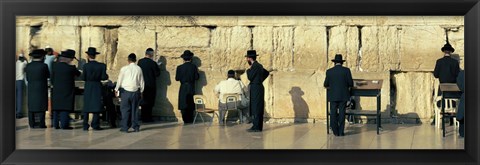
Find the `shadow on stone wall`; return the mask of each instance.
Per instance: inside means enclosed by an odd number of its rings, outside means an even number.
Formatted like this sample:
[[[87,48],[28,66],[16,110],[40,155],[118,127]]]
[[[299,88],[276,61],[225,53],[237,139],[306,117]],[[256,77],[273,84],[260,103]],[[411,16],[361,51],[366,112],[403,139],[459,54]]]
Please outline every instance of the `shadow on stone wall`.
[[[289,92],[291,96],[292,104],[293,102],[294,116],[294,123],[304,123],[308,122],[307,120],[309,117],[309,107],[305,100],[304,101],[303,95],[305,94],[300,87],[296,86],[293,86]]]
[[[159,105],[157,101],[156,108],[161,112],[162,116],[167,116],[172,118],[167,120],[171,120],[178,121],[175,116],[173,104],[170,102],[168,97],[167,96],[168,90],[168,86],[172,85],[171,84],[171,78],[170,72],[166,69],[167,63],[168,62],[164,56],[161,56],[159,60],[163,63],[160,66],[160,75],[157,81],[157,100],[161,100]]]

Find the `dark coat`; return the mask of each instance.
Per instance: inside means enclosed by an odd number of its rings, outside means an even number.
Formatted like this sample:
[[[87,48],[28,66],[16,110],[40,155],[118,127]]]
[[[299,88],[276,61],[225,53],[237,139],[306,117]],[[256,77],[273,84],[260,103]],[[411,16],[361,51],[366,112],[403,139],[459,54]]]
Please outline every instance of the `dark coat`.
[[[77,70],[76,67],[63,62],[54,62],[52,68],[52,76],[51,80],[53,86],[51,102],[52,100],[52,110],[64,110],[72,112],[74,111],[75,99],[74,93],[75,91],[75,77],[80,76],[81,72]]]
[[[353,85],[353,81],[350,69],[342,66],[340,65],[336,65],[332,68],[328,69],[326,73],[326,77],[324,83],[324,87],[329,88],[327,91],[328,99],[330,101],[347,101],[350,97],[350,92],[349,88],[354,86]]]
[[[462,92],[462,94],[460,100],[460,101],[457,112],[457,119],[461,120],[462,119],[464,118],[465,108],[465,95],[464,90],[465,92],[465,86],[464,71],[460,71],[458,76],[457,79],[457,85]]]
[[[108,76],[106,73],[106,65],[102,63],[95,61],[91,61],[83,66],[83,73],[81,79],[85,81],[84,94],[84,108],[83,112],[92,113],[98,113],[104,111],[102,100],[104,92],[104,88],[101,83],[102,80],[107,80]]]
[[[26,73],[26,78],[28,82],[27,90],[28,94],[28,108],[29,112],[43,112],[48,110],[48,84],[47,80],[50,76],[47,64],[42,61],[33,61],[27,65],[25,69]]]
[[[250,110],[252,115],[254,116],[252,129],[262,130],[263,126],[263,118],[265,102],[264,98],[265,94],[265,90],[263,85],[263,81],[269,76],[269,72],[263,68],[263,67],[260,63],[256,62],[254,62],[251,67],[247,71],[247,77],[250,81],[249,85],[250,99]]]
[[[455,83],[459,72],[460,70],[459,66],[459,62],[455,59],[454,59],[449,56],[444,56],[444,57],[437,60],[436,63],[434,71],[434,74],[435,78],[439,78],[439,82],[442,83]]]
[[[149,58],[143,58],[138,61],[138,65],[142,70],[143,75],[145,84],[145,88],[143,94],[143,104],[147,105],[152,106],[155,104],[156,92],[156,79],[160,74],[160,70],[158,64],[151,59]]]
[[[177,67],[175,79],[181,82],[181,84],[179,92],[178,105],[179,110],[192,109],[194,105],[193,100],[193,96],[195,93],[195,81],[199,79],[199,75],[197,66],[196,66],[190,62],[187,62]]]

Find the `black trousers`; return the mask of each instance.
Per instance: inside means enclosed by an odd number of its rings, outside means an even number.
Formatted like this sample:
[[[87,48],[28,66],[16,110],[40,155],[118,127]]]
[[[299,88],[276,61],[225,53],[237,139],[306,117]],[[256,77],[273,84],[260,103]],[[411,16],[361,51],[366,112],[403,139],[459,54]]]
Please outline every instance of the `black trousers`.
[[[36,124],[35,123],[35,117],[36,119],[35,115],[37,115],[38,116],[40,121],[39,126],[40,127],[46,127],[45,120],[45,112],[29,112],[28,115],[29,122],[29,126],[32,128],[34,128]]]
[[[156,87],[152,87],[146,86],[145,87],[143,94],[143,103],[141,106],[141,120],[145,122],[149,122],[152,121],[152,111],[155,103],[156,93]]]
[[[126,131],[131,127],[136,130],[139,129],[138,114],[138,109],[140,97],[140,92],[131,92],[124,90],[121,94],[121,129],[125,131]]]
[[[181,110],[182,118],[183,122],[184,120],[184,123],[193,123],[194,115],[194,107],[193,109],[191,108],[187,108],[189,109]]]
[[[66,110],[53,110],[54,120],[53,127],[57,128],[61,126],[61,128],[65,128],[70,127],[70,116],[69,118],[70,111]],[[59,124],[60,121],[60,126]]]
[[[346,101],[331,101],[330,104],[330,125],[335,136],[342,136],[344,135],[345,117],[346,105]]]
[[[92,112],[93,116],[91,123],[92,128],[96,129],[100,128],[100,113],[93,113]],[[87,129],[91,126],[88,123],[89,117],[89,113],[85,113],[87,112],[83,113],[83,119],[84,117],[83,124],[83,129],[85,130],[89,130]]]
[[[459,122],[459,133],[461,137],[464,137],[465,132],[464,127],[464,119],[458,120]]]
[[[264,102],[264,86],[260,84],[250,84],[250,98],[251,96],[250,103],[250,107],[252,115],[252,121],[253,125],[251,129],[258,130],[263,130],[263,125],[264,107],[265,103]]]

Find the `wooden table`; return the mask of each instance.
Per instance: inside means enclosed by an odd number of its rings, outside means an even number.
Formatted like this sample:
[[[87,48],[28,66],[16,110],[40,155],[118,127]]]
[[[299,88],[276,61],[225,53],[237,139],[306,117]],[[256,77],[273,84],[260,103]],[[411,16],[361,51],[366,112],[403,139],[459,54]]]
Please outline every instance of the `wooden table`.
[[[445,128],[445,124],[444,117],[446,116],[445,109],[445,99],[460,99],[462,93],[461,92],[456,83],[441,83],[440,85],[440,89],[442,93],[442,106],[441,110],[442,120],[441,118],[442,124],[442,134],[444,138],[445,136],[445,132],[446,132]],[[453,115],[448,115],[451,116],[455,116]]]
[[[348,115],[371,116],[375,116],[376,118],[377,130],[377,134],[379,134],[381,127],[381,115],[380,111],[381,105],[381,91],[383,80],[370,80],[358,79],[354,79],[354,87],[351,88],[351,96],[368,97],[376,97],[377,99],[377,103],[376,110],[369,110],[371,111],[366,110],[358,111],[348,111],[344,114]],[[329,109],[328,90],[327,93],[327,102],[326,106],[327,122],[327,134],[329,134],[329,126],[330,128],[329,121]]]

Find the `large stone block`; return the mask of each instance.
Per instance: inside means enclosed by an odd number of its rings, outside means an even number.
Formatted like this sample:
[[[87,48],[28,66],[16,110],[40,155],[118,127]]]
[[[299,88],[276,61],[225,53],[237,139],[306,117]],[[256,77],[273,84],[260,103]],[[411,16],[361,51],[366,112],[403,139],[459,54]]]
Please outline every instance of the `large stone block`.
[[[238,24],[238,16],[197,16],[195,17],[196,21],[195,20],[196,24],[202,26],[237,26]]]
[[[396,25],[411,26],[409,25],[416,26],[424,26],[443,25],[452,25],[456,26],[460,25],[464,25],[464,17],[462,16],[377,16],[377,25]]]
[[[446,36],[445,29],[438,26],[406,26],[399,32],[400,44],[399,53],[400,51],[400,69],[403,71],[433,71],[437,59],[442,57],[443,55],[440,49],[445,44]]]
[[[47,16],[16,16],[16,25],[19,26],[40,26],[49,21]]]
[[[198,67],[202,69],[209,69],[215,61],[214,60],[212,61],[209,49],[207,48],[174,48],[164,49],[160,48],[157,52],[158,56],[165,59],[164,63],[162,60],[162,63],[169,69],[176,69],[176,67],[184,63],[183,59],[180,57],[183,53],[187,49],[194,53],[194,58],[193,56],[192,62]],[[157,56],[153,58],[157,59]]]
[[[88,16],[49,16],[48,18],[48,22],[51,24],[53,24],[61,26],[88,26],[89,24],[89,20]]]
[[[325,70],[327,62],[326,63],[327,47],[327,43],[326,28],[324,27],[298,26],[300,27],[295,27],[294,38],[294,55],[293,65],[295,69],[316,69]]]
[[[342,54],[344,60],[347,60],[343,65],[353,70],[358,70],[359,56],[359,30],[357,27],[345,26],[337,26],[330,29],[328,48],[328,68],[332,67],[335,64],[330,60],[334,59],[335,54]]]
[[[138,17],[132,16],[88,16],[88,20],[90,25],[93,26],[130,26],[135,25],[135,18],[139,18]]]
[[[399,73],[393,75],[393,83],[395,87],[395,94],[396,110],[399,116],[400,117],[409,118],[413,118],[428,119],[432,117],[434,108],[433,104],[433,95],[435,84],[435,79],[432,73],[413,72],[411,73]]]
[[[28,26],[16,26],[16,53],[21,53],[19,52],[23,51],[26,58],[27,57],[29,52],[30,52],[30,42],[31,38],[30,33],[30,27]]]
[[[310,26],[329,26],[348,25],[375,25],[377,17],[375,16],[306,16],[305,19],[305,25]]]
[[[399,57],[398,48],[399,50],[399,40],[397,28],[393,26],[374,26],[370,27],[365,27],[361,28],[361,46],[359,66],[359,71],[373,72],[394,70],[398,70],[400,62]]]
[[[251,49],[251,43],[252,37],[250,29],[247,27],[236,26],[234,27],[219,27],[213,30],[212,29],[212,34],[210,52],[212,60],[212,69],[222,69],[224,70],[229,69],[247,69],[248,65],[244,57],[247,51],[247,50]]]
[[[32,46],[40,48],[45,48],[47,45],[53,48],[57,52],[59,52],[68,49],[72,49],[78,52],[80,49],[81,40],[80,39],[81,28],[74,26],[58,26],[51,24],[45,24],[38,33],[32,40]]]
[[[273,62],[272,64],[274,69],[287,71],[288,70],[292,70],[293,68],[294,52],[294,27],[274,27],[273,32],[274,39],[273,42],[274,51],[273,58],[272,57]]]
[[[273,31],[273,27],[267,26],[268,27],[258,26],[260,27],[255,27],[252,29],[253,37],[253,49],[256,50],[259,55],[257,58],[257,62],[258,61],[262,64],[264,68],[272,68],[272,57],[275,52],[274,47],[273,41],[274,41]]]
[[[107,48],[109,43],[106,42],[105,37],[105,29],[101,27],[82,27],[81,30],[81,48],[77,53],[77,57],[84,58],[82,59],[87,59],[87,54],[85,53],[88,49],[88,47],[93,47],[97,48],[97,52],[101,53],[96,57],[97,61],[109,64],[110,56],[111,56],[111,52],[107,52]]]
[[[203,27],[184,27],[180,28],[176,27],[156,27],[157,35],[157,44],[159,48],[175,48],[204,47],[208,47],[210,43],[210,29]]]
[[[287,118],[291,119],[293,118],[299,121],[308,119],[309,118],[325,118],[326,113],[325,109],[326,105],[326,91],[323,86],[323,82],[325,78],[325,73],[316,72],[315,70],[304,70],[300,71],[296,70],[295,72],[277,72],[273,74],[273,91],[274,93],[273,118]]]
[[[113,70],[120,70],[123,66],[127,65],[127,58],[130,53],[134,53],[137,55],[137,59],[143,58],[145,54],[145,50],[148,48],[156,48],[155,31],[151,29],[145,27],[139,26],[133,27],[120,27],[118,30],[118,48],[115,56],[115,60],[113,66]],[[115,79],[117,77],[111,77]]]
[[[450,44],[455,48],[454,56],[452,57],[459,58],[460,60],[460,66],[463,70],[464,66],[465,53],[464,42],[465,35],[464,32],[464,27],[459,27],[461,28],[457,28],[448,31],[448,36]]]

